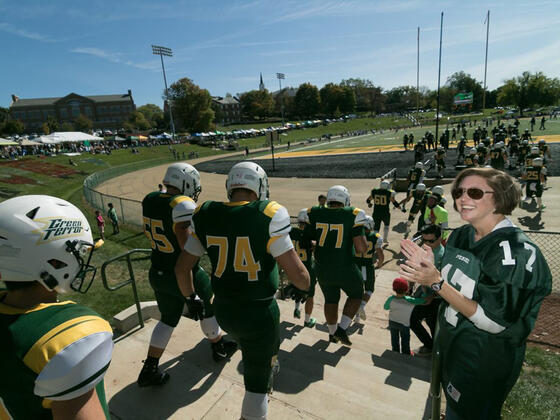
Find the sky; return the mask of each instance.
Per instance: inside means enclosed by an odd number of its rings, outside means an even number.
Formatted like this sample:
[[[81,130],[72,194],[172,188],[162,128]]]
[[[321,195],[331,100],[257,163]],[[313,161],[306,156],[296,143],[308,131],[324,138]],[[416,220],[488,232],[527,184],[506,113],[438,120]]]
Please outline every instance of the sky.
[[[414,0],[197,0],[115,0],[61,1],[0,0],[0,36],[3,60],[0,69],[0,106],[9,107],[12,93],[22,98],[61,97],[73,92],[84,96],[124,93],[130,88],[137,107],[150,102],[161,106],[164,86],[160,57],[152,54],[151,45],[161,45],[173,49],[173,57],[164,57],[168,85],[186,76],[215,96],[234,95],[258,88],[260,72],[267,90],[274,91],[279,87],[276,72],[285,73],[282,88],[309,82],[320,88],[327,83],[338,83],[347,78],[368,79],[387,90],[400,85],[416,85],[417,27],[420,27],[420,85],[434,90],[437,86],[440,18],[443,11],[443,28],[441,84],[454,72],[464,71],[483,82],[486,32],[485,15],[490,9],[490,26],[487,85],[493,90],[507,79],[519,75],[524,71],[541,71],[550,77],[560,77],[560,0],[460,1]]]

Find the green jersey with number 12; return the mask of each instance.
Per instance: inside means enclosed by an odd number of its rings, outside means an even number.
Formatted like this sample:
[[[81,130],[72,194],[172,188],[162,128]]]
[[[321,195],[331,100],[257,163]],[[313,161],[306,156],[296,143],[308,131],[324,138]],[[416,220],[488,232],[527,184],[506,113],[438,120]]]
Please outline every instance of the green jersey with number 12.
[[[482,313],[471,321],[444,301],[440,309],[439,330],[436,343],[442,354],[442,383],[448,401],[461,416],[467,418],[480,418],[485,409],[490,418],[499,418],[503,402],[519,376],[525,352],[525,342],[535,323],[542,301],[551,291],[551,273],[541,252],[521,230],[505,219],[489,234],[475,242],[474,229],[471,225],[462,226],[453,232],[448,241],[443,259],[441,272],[443,279],[467,298],[476,301]]]

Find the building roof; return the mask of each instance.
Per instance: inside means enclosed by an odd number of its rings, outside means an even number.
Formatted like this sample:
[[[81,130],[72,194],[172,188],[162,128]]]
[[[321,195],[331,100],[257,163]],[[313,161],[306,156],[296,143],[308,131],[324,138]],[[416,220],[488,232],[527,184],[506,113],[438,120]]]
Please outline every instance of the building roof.
[[[216,102],[220,103],[221,104],[239,104],[239,100],[235,97],[231,96],[226,96],[228,97],[213,97],[212,99]]]
[[[123,94],[103,95],[99,95],[85,96],[73,93],[72,93],[63,97],[43,98],[17,99],[17,101],[13,102],[10,107],[13,108],[33,106],[40,106],[53,105],[59,100],[72,95],[81,96],[90,100],[94,102],[131,102],[132,100],[131,96],[127,93]]]

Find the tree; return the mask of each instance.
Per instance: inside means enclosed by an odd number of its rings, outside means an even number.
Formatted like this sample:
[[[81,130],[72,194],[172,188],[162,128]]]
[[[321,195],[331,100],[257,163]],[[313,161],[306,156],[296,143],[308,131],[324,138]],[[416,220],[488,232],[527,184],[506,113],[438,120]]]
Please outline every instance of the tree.
[[[145,114],[140,111],[136,111],[132,112],[129,117],[128,121],[133,129],[142,130],[142,131],[147,130],[148,130],[152,127],[150,121],[146,120]]]
[[[81,131],[88,131],[92,129],[93,125],[92,121],[84,115],[80,114],[74,121],[74,126],[76,130]],[[63,131],[67,131],[69,130],[65,130]]]
[[[480,82],[479,82],[470,75],[462,71],[459,71],[448,77],[445,86],[451,89],[451,93],[453,96],[458,93],[462,93],[473,92],[473,100],[472,109],[482,109],[483,93],[483,88]],[[453,102],[448,110],[447,105],[446,108],[449,112],[454,105]]]
[[[534,74],[525,71],[521,76],[506,80],[503,86],[499,89],[498,98],[498,102],[502,105],[514,105],[520,108],[521,115],[523,115],[523,109],[530,106],[539,105],[545,106],[557,103],[560,93],[560,81],[556,78],[548,78],[541,71]]]
[[[328,115],[333,116],[337,109],[343,113],[350,113],[355,110],[356,102],[356,98],[352,88],[345,86],[336,85],[331,82],[323,87],[320,91],[321,107],[323,112]]]
[[[0,107],[0,123],[1,123],[7,120],[9,115],[9,108]]]
[[[208,90],[201,88],[195,84],[188,78],[182,78],[170,86],[169,91],[169,98],[172,106],[172,110],[175,124],[178,130],[185,130],[193,133],[208,131],[213,127],[212,122],[214,118],[214,112],[211,108],[211,96]]]
[[[317,115],[320,110],[320,97],[318,88],[310,83],[304,83],[299,86],[294,99],[294,103],[295,113],[302,118],[311,118]]]
[[[74,125],[70,122],[64,122],[61,127],[61,131],[66,132],[71,131],[75,131]]]
[[[386,97],[385,106],[388,111],[393,112],[405,112],[416,108],[416,88],[411,86],[399,86],[385,92]]]
[[[53,116],[49,115],[46,120],[45,124],[47,124],[49,133],[55,132],[58,131],[60,126],[58,122]]]
[[[241,94],[239,100],[242,114],[252,120],[256,118],[263,119],[267,117],[272,113],[274,106],[274,102],[271,94],[265,89],[263,90],[253,90]]]
[[[21,121],[17,120],[8,119],[1,123],[0,124],[0,133],[7,135],[21,134],[23,133],[25,129],[24,125]]]
[[[165,121],[162,109],[158,106],[154,104],[145,104],[145,105],[138,107],[136,111],[143,114],[144,118],[149,124],[151,128],[157,128],[161,129],[165,128]]]
[[[375,86],[373,82],[367,79],[353,78],[341,80],[340,86],[351,88],[353,90],[356,100],[356,110],[359,112],[379,113],[383,111],[386,98],[382,91],[382,87]]]

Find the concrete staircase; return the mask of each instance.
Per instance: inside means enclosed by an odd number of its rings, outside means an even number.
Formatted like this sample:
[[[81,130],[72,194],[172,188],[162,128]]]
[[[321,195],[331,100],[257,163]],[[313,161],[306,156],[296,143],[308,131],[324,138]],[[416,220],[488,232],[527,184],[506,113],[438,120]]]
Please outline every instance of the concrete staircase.
[[[420,419],[429,417],[429,393],[430,359],[403,355],[390,351],[390,335],[387,329],[387,312],[382,309],[383,302],[391,293],[391,283],[396,273],[380,269],[376,274],[376,291],[366,309],[368,319],[349,328],[352,347],[330,343],[322,309],[323,299],[319,289],[315,301],[314,315],[319,321],[314,329],[303,328],[303,319],[293,319],[293,301],[280,301],[282,341],[279,354],[280,368],[269,404],[269,419]],[[113,360],[105,379],[108,400],[112,415],[117,419],[157,419],[170,418],[193,419],[239,419],[244,392],[241,356],[237,351],[228,363],[215,363],[211,356],[210,345],[204,338],[197,322],[183,318],[175,330],[160,365],[171,374],[170,382],[159,388],[140,389],[135,383],[146,354],[151,333],[157,321],[149,320],[143,329],[130,332],[117,340]],[[413,336],[410,348],[418,347],[419,343]]]

